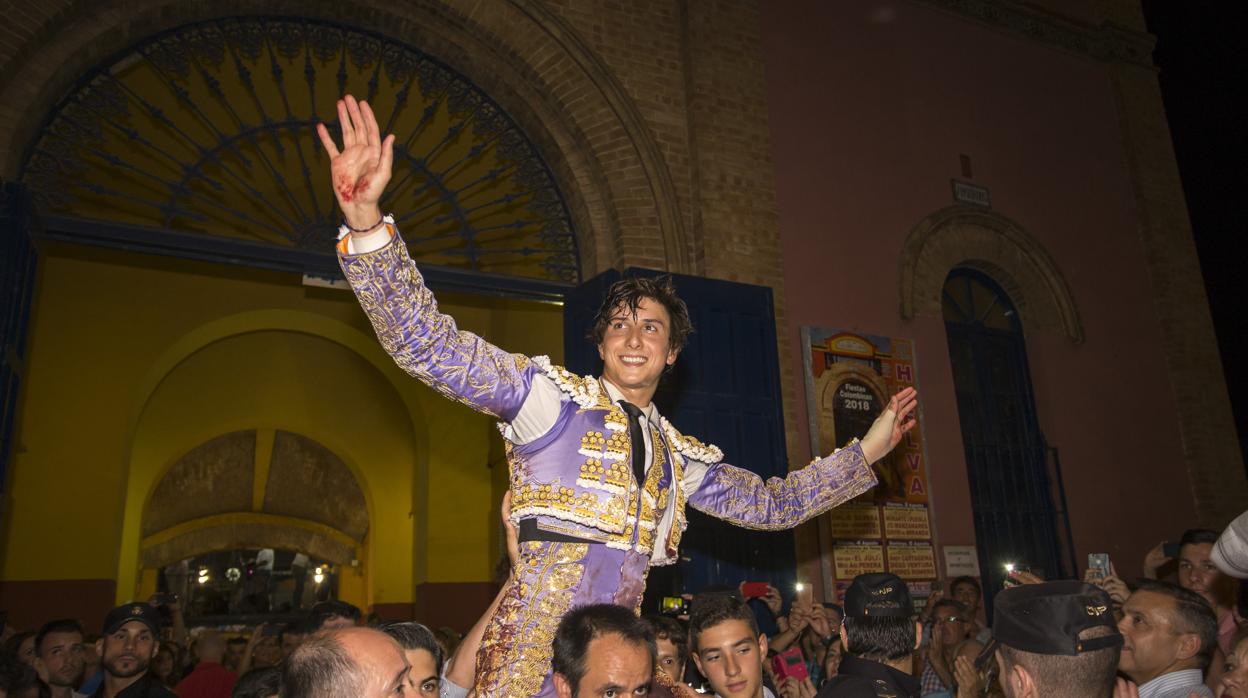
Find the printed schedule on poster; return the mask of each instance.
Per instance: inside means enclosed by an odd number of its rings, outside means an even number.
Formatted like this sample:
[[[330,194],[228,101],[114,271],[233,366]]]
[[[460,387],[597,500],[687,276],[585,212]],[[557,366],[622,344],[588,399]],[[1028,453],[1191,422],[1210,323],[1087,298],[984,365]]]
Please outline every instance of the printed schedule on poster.
[[[930,540],[932,536],[927,507],[922,505],[884,505],[883,510],[884,527],[886,537],[890,540]]]
[[[848,542],[834,544],[833,555],[836,570],[835,574],[838,579],[851,579],[860,574],[884,571],[884,556],[882,546],[877,543],[865,542]]]
[[[900,577],[904,580],[930,580],[937,576],[936,561],[933,548],[930,544],[901,544],[890,544],[887,548],[887,555],[888,571]]]
[[[834,508],[830,513],[831,528],[833,536],[838,539],[881,539],[881,527],[878,507],[870,504],[861,504],[853,503]]]

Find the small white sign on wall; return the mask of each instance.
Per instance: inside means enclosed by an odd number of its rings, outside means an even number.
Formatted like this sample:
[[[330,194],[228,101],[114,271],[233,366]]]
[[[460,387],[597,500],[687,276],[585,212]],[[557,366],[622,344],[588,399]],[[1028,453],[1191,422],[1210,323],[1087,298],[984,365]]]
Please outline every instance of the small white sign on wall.
[[[948,545],[943,547],[945,562],[945,573],[947,578],[962,576],[980,577],[980,571],[975,546],[960,546]]]
[[[991,204],[989,190],[985,187],[974,185],[954,179],[955,180],[951,180],[954,200],[961,203],[990,208]]]

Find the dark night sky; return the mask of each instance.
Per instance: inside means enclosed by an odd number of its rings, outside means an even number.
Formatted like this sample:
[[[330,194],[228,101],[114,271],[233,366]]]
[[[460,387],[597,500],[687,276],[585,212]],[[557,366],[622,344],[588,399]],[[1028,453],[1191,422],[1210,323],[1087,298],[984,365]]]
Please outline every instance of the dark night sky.
[[[1248,368],[1242,364],[1248,356],[1248,292],[1248,271],[1240,237],[1248,233],[1248,56],[1243,47],[1242,31],[1248,24],[1248,2],[1193,2],[1189,0],[1143,0],[1149,31],[1159,38],[1154,59],[1160,69],[1160,81],[1228,383],[1241,445],[1248,460]]]

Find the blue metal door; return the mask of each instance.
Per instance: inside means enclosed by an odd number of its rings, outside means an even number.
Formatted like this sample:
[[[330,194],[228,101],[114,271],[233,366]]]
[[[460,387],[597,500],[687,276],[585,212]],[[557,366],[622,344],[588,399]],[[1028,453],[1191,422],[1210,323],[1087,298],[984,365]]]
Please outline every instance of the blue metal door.
[[[19,391],[26,358],[26,336],[35,281],[36,254],[27,225],[28,202],[21,186],[13,183],[6,183],[0,191],[0,496],[7,490],[7,471],[16,446],[14,442]]]
[[[973,517],[986,604],[991,621],[992,597],[1005,579],[1004,565],[1011,562],[1051,580],[1074,575],[1073,549],[1056,451],[1046,444],[1037,419],[1021,323],[1007,295],[991,278],[975,270],[957,269],[950,275],[943,292],[944,314],[972,501]]]

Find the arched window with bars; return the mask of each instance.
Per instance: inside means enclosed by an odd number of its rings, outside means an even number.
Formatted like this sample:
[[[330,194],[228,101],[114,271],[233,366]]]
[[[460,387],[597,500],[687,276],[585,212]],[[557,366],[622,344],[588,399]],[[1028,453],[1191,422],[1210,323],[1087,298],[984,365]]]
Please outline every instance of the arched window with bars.
[[[947,277],[941,296],[971,494],[974,526],[988,610],[992,594],[1003,585],[1007,562],[1050,579],[1073,576],[1075,568],[1056,449],[1049,447],[1040,429],[1030,378],[1023,328],[1013,301],[990,276],[972,268],[957,268]]]

